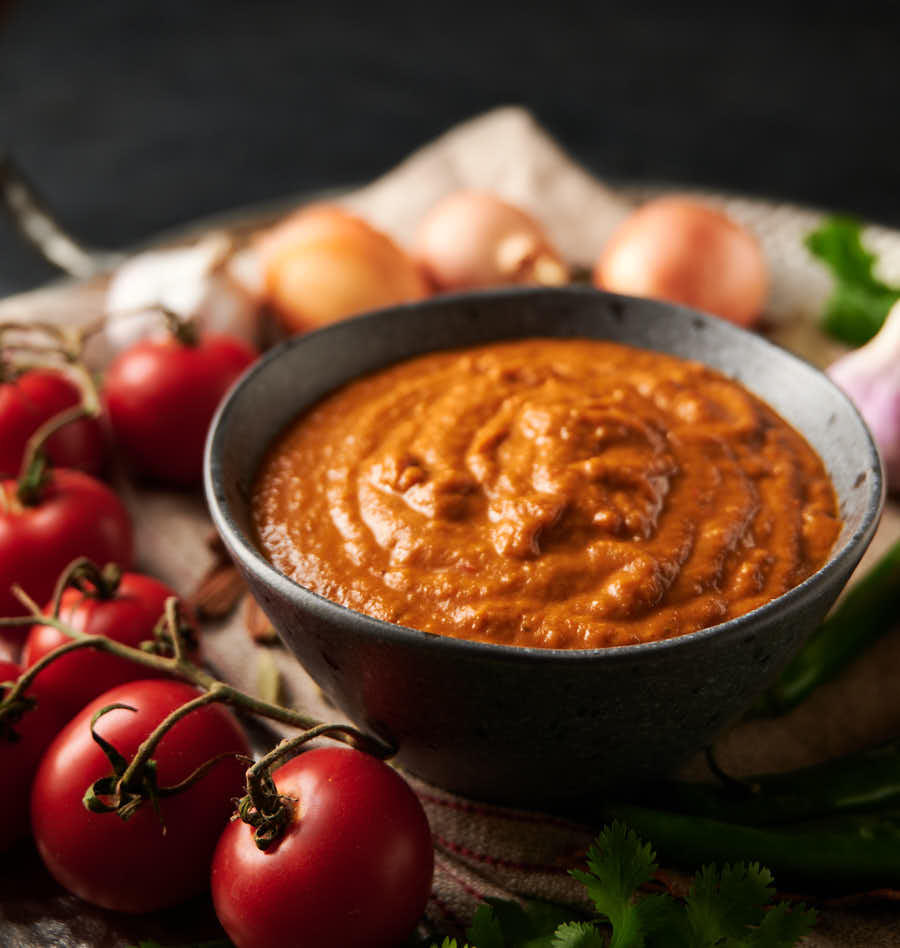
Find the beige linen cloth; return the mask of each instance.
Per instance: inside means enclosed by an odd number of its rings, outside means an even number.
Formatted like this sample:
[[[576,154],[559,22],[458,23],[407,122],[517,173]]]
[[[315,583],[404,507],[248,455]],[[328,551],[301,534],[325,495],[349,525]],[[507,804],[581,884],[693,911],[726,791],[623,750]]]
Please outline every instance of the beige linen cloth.
[[[463,186],[489,189],[524,207],[541,220],[566,258],[589,265],[621,218],[656,189],[604,185],[571,160],[523,108],[499,108],[460,125],[417,152],[384,177],[341,200],[404,243],[409,240],[420,217],[442,195]],[[568,869],[577,864],[596,830],[544,815],[482,805],[412,780],[430,818],[436,847],[436,876],[426,916],[436,931],[462,930],[482,896],[524,896],[578,903],[582,889],[568,877]],[[721,739],[717,755],[726,769],[736,774],[805,765],[900,733],[900,629],[786,719],[740,725]],[[772,273],[772,293],[767,313],[776,339],[822,367],[840,351],[814,329],[814,319],[830,289],[829,277],[804,251],[802,237],[822,216],[816,211],[761,200],[704,194],[754,231],[763,244]],[[200,497],[143,489],[129,483],[122,486],[137,526],[138,565],[172,584],[180,593],[189,594],[214,561],[206,540],[211,525]],[[244,610],[240,607],[229,620],[208,629],[203,640],[206,656],[223,677],[251,691],[271,682],[274,668],[279,672],[282,699],[330,720],[337,718],[316,687],[283,649],[253,643],[246,632]],[[884,902],[873,905],[822,908],[816,932],[803,942],[810,948],[900,945],[900,907]],[[0,318],[91,319],[100,311],[104,283],[100,281],[47,290],[0,302]],[[900,233],[869,227],[865,240],[880,253],[886,276],[900,276]],[[900,514],[891,507],[863,567],[900,535]],[[703,762],[695,761],[686,770],[701,776]]]

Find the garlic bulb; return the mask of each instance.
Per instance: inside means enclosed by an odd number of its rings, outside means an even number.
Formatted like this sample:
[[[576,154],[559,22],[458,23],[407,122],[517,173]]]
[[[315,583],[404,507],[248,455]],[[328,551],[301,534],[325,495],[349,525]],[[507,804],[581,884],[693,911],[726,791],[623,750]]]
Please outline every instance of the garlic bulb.
[[[891,491],[900,490],[900,300],[892,307],[879,333],[864,346],[840,358],[827,369],[828,374],[847,394],[855,404],[870,428],[884,462],[888,486]]]
[[[107,319],[104,333],[109,358],[141,339],[165,330],[165,319],[159,308],[167,309],[186,319],[196,320],[200,331],[229,334],[255,345],[258,341],[258,301],[244,280],[237,279],[230,273],[232,242],[226,234],[213,233],[193,245],[145,252],[130,258],[115,271],[107,290],[105,305]]]

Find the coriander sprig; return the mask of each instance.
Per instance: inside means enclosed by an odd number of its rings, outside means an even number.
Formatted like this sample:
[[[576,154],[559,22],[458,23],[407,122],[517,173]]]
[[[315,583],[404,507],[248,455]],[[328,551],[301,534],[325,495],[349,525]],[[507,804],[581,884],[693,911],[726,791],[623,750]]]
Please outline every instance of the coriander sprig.
[[[490,899],[480,906],[468,931],[466,948],[790,948],[812,929],[816,912],[803,906],[776,903],[771,872],[755,863],[702,867],[684,900],[667,894],[640,894],[640,888],[654,877],[658,869],[654,851],[620,820],[605,827],[587,853],[588,872],[574,870],[571,875],[584,885],[598,915],[593,919],[573,919],[571,911],[533,900],[522,904]],[[446,938],[439,948],[458,948],[456,941]]]
[[[825,306],[822,325],[826,332],[840,340],[854,346],[862,345],[877,333],[891,307],[900,297],[900,287],[888,285],[875,275],[876,256],[864,247],[861,241],[861,224],[850,217],[834,216],[827,219],[806,237],[805,243],[810,252],[827,266],[835,280],[833,291]]]

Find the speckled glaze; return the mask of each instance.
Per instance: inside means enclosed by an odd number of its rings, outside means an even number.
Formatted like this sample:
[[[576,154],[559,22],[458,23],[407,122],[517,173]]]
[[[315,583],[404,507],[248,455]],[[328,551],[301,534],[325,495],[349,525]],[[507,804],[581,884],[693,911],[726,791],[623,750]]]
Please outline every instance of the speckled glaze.
[[[374,312],[292,340],[273,349],[243,377],[220,408],[207,444],[205,487],[214,522],[255,595],[285,642],[328,696],[356,722],[395,741],[401,766],[437,785],[476,798],[512,804],[553,805],[667,773],[733,721],[773,679],[824,617],[872,538],[883,503],[883,478],[877,453],[867,429],[846,397],[819,371],[755,335],[686,308],[579,288],[510,290],[442,297]],[[257,468],[270,442],[300,412],[346,380],[427,351],[491,341],[542,335],[609,339],[699,360],[742,382],[803,433],[823,459],[835,485],[845,526],[824,568],[780,598],[737,619],[673,640],[601,650],[571,651],[514,648],[440,637],[375,620],[325,600],[277,572],[252,542],[250,496]]]

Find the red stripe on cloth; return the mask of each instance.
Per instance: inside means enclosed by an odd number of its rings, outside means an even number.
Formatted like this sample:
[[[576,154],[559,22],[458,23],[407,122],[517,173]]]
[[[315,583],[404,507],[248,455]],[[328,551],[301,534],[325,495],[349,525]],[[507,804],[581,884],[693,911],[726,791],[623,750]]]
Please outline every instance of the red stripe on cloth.
[[[483,892],[478,890],[455,872],[449,867],[449,863],[445,860],[436,860],[436,866],[439,867],[441,873],[449,878],[468,894],[479,901],[483,901],[487,895]]]
[[[555,866],[549,866],[504,859],[492,856],[486,853],[480,853],[439,835],[435,834],[434,838],[437,843],[451,852],[497,868],[504,868],[527,872],[534,872],[551,875],[568,875],[568,869]]]

